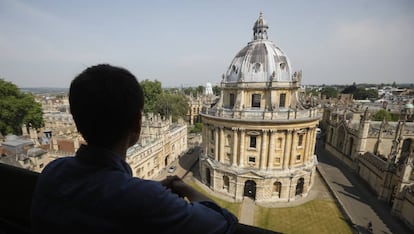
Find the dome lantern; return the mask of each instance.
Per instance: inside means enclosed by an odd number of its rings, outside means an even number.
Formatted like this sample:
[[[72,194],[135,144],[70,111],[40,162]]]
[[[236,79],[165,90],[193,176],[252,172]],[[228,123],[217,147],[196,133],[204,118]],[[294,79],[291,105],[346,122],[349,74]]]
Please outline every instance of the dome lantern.
[[[264,20],[263,16],[263,12],[260,12],[260,16],[259,17],[255,23],[253,29],[254,40],[257,40],[268,39],[267,33],[267,29],[269,28],[266,21]]]

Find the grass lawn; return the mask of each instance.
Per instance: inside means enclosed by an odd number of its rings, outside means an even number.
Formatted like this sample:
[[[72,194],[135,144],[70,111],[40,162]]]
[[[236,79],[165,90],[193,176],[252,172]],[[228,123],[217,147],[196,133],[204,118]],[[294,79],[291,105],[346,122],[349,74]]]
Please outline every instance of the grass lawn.
[[[193,181],[186,181],[186,183],[187,183],[197,190],[204,194],[213,200],[220,206],[224,208],[225,208],[238,217],[240,217],[241,203],[234,203],[228,202],[213,196],[205,191]]]
[[[304,233],[309,234],[314,233],[320,234],[325,233],[329,234],[336,233],[352,234],[352,230],[348,224],[344,219],[338,208],[334,202],[329,200],[320,200],[316,199],[302,205],[294,207],[284,208],[267,208],[256,206],[255,211],[255,226],[288,234],[289,233]]]
[[[347,234],[353,234],[351,228],[345,220],[335,203],[330,200],[315,199],[302,205],[293,207],[281,208],[268,208],[256,206],[255,211],[254,226],[287,234],[293,233],[320,234],[342,233]],[[222,200],[213,196],[209,193],[203,190],[202,188],[192,181],[185,181],[196,189],[212,199],[218,204],[227,209],[238,217],[240,218],[241,203],[233,203]]]

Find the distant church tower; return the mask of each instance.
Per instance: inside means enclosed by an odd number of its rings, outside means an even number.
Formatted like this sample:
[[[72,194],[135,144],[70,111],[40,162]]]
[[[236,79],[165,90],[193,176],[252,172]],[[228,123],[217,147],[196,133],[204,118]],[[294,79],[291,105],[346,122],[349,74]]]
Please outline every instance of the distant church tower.
[[[301,71],[292,72],[289,60],[285,53],[268,39],[267,31],[269,27],[261,13],[253,28],[253,40],[237,53],[221,80],[221,93],[220,98],[214,106],[201,113],[203,126],[203,152],[200,158],[200,171],[202,182],[214,191],[240,202],[244,196],[250,197],[257,202],[286,202],[299,199],[307,195],[313,183],[317,161],[314,151],[316,140],[316,130],[320,117],[317,108],[304,109],[299,100],[299,92],[302,75]]]

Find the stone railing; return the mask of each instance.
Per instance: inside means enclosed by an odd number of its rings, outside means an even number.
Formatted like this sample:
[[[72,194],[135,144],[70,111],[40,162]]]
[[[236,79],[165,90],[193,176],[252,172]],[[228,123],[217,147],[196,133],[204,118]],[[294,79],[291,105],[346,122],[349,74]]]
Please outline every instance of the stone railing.
[[[226,118],[230,119],[263,120],[277,120],[281,121],[286,120],[297,120],[315,118],[321,118],[321,114],[317,108],[312,108],[303,110],[291,109],[272,111],[257,109],[258,110],[252,109],[235,110],[223,108],[221,109],[212,108],[213,109],[208,109],[204,112],[200,114],[204,115],[208,115],[216,117]]]

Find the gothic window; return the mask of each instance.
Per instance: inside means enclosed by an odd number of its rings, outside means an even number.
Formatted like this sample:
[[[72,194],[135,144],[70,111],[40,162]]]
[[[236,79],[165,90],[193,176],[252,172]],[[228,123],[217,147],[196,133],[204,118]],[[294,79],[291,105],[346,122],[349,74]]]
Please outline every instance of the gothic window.
[[[349,140],[348,155],[351,156],[352,156],[353,144],[353,138],[351,137],[350,136]]]
[[[339,151],[344,152],[344,145],[345,133],[345,129],[342,125],[340,128],[339,126],[338,132],[336,145]]]
[[[260,108],[261,95],[259,94],[253,94],[252,97],[252,107],[256,107]]]
[[[287,94],[283,93],[281,95],[280,93],[279,103],[279,107],[285,107],[286,95]]]
[[[401,151],[404,155],[404,153],[409,153],[410,145],[411,147],[411,139],[405,139],[403,142],[402,146]]]
[[[250,148],[256,148],[256,136],[250,136],[250,146],[249,144]]]

